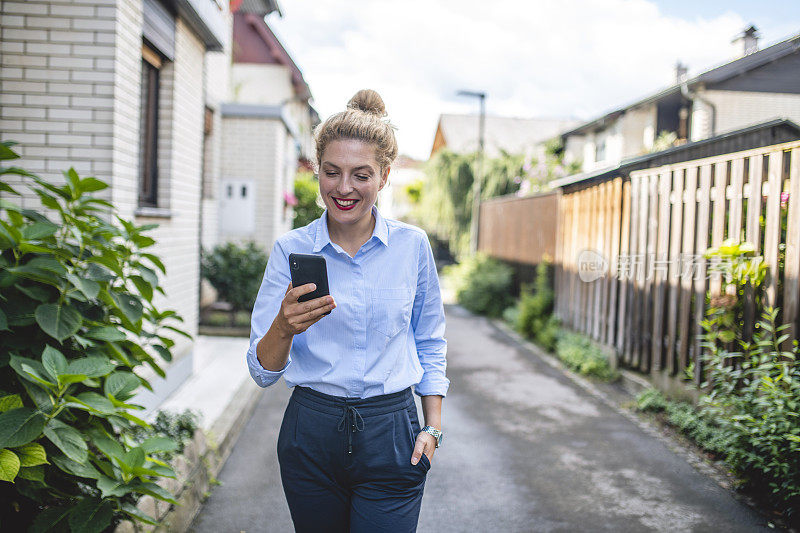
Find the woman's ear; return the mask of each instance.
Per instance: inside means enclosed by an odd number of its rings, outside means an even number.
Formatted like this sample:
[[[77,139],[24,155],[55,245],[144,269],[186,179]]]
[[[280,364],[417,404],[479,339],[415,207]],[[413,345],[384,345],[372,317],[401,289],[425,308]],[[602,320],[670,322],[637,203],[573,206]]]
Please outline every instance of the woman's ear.
[[[379,191],[383,189],[386,184],[388,180],[388,176],[391,168],[389,165],[383,172],[381,176],[381,182],[379,187]]]

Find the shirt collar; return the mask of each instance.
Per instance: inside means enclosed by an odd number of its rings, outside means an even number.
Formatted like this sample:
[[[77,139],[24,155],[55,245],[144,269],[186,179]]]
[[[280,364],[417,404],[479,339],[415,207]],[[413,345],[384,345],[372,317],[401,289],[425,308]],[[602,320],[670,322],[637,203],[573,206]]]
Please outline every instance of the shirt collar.
[[[326,208],[318,220],[313,251],[315,253],[319,252],[328,244],[333,244],[329,236],[327,217],[328,210]],[[372,205],[372,213],[375,218],[375,225],[372,236],[375,237],[386,246],[388,246],[388,225],[378,209],[376,205]]]

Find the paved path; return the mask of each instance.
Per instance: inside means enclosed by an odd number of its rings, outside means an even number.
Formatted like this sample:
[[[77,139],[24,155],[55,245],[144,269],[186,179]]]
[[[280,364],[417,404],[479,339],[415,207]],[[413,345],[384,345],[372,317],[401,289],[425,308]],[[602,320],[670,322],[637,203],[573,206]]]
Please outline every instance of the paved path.
[[[427,483],[418,531],[425,533],[504,531],[536,532],[611,531],[755,531],[766,529],[764,520],[639,427],[599,401],[482,318],[472,316],[457,307],[447,307],[448,374],[452,384],[442,412],[446,443],[435,455]],[[192,527],[194,532],[292,532],[288,508],[283,497],[275,451],[278,428],[289,394],[283,382],[266,390],[219,478],[224,484],[215,489]]]

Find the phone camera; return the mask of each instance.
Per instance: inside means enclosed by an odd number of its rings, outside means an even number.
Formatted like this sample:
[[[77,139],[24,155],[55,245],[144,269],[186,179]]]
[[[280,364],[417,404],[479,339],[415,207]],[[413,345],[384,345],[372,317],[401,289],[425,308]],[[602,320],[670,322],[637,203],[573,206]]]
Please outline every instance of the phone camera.
[[[292,264],[292,269],[297,270],[299,269],[299,266],[297,262],[295,261],[293,261]]]

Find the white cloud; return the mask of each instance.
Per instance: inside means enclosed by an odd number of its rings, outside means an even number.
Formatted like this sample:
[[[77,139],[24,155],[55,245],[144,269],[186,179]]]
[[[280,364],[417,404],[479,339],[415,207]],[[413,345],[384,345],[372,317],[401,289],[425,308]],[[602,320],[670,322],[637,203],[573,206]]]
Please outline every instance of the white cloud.
[[[272,16],[268,20],[306,76],[322,118],[341,109],[356,90],[366,87],[377,89],[384,98],[391,120],[397,125],[401,152],[425,159],[430,149],[439,113],[477,111],[477,102],[454,95],[459,89],[486,90],[488,112],[513,116],[573,116],[584,120],[652,93],[672,83],[677,59],[689,65],[692,74],[729,60],[731,38],[745,26],[745,20],[730,11],[711,18],[682,19],[663,15],[651,0],[562,0],[478,2],[474,0],[414,1],[370,0],[295,0],[282,3],[283,19]]]

